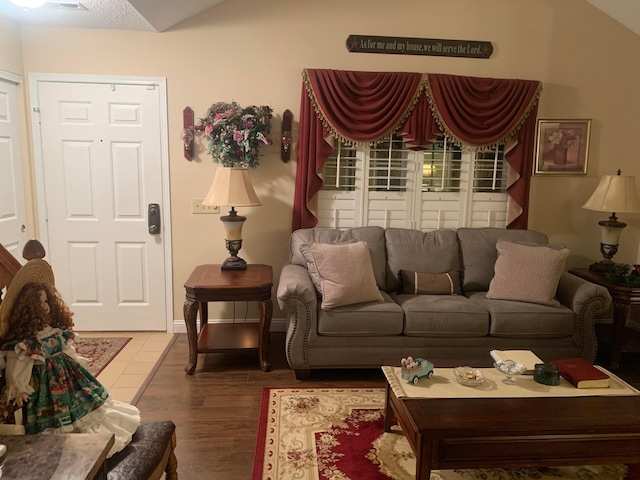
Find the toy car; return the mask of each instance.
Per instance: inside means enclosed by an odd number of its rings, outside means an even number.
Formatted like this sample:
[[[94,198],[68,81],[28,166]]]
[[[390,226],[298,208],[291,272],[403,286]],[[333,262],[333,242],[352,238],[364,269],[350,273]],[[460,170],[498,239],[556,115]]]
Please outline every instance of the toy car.
[[[409,383],[417,384],[420,378],[426,377],[428,378],[432,378],[434,374],[434,364],[427,360],[420,358],[413,359],[409,357],[406,359],[402,359],[401,375],[403,380],[407,381]]]

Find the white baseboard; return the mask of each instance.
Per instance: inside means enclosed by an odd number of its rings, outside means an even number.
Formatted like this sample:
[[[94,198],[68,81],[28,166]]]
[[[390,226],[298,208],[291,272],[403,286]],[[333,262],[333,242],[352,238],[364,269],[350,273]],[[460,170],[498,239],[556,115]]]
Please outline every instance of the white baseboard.
[[[286,318],[275,318],[271,320],[270,332],[286,332]],[[174,319],[173,324],[173,333],[187,333],[186,328],[185,321],[182,319]],[[207,323],[233,323],[233,321],[228,319],[209,319]],[[256,319],[247,319],[246,323],[257,323],[260,320]],[[245,320],[244,319],[239,321],[237,319],[235,323],[245,323]]]

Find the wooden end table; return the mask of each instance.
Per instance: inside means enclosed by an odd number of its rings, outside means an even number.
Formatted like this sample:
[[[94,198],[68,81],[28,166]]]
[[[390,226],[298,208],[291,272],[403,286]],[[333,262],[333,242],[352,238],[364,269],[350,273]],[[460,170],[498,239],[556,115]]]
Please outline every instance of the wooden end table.
[[[627,348],[626,343],[631,343],[631,339],[626,337],[631,336],[632,332],[626,332],[627,321],[630,317],[632,305],[640,305],[640,288],[636,287],[630,287],[619,285],[609,282],[603,273],[593,272],[586,268],[574,268],[568,272],[584,279],[607,288],[612,298],[614,307],[613,318],[613,326],[611,344],[611,359],[608,368],[614,371],[618,370],[620,365],[621,355],[623,351],[636,351],[631,348]]]
[[[193,271],[185,283],[186,295],[184,306],[184,315],[188,337],[189,349],[189,360],[185,370],[187,374],[192,375],[196,369],[198,353],[227,352],[248,349],[258,349],[260,368],[266,372],[272,368],[267,359],[268,341],[273,308],[271,294],[273,282],[272,267],[267,265],[248,265],[246,270],[221,270],[221,265],[208,264],[197,266]],[[258,323],[226,323],[208,324],[208,303],[218,301],[259,301],[260,318]],[[200,331],[196,332],[196,317],[199,309],[200,315]]]

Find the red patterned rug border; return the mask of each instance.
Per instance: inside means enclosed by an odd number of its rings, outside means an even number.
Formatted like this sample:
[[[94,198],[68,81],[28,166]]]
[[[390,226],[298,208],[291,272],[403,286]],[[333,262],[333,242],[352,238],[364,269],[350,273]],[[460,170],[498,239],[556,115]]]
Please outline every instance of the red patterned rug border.
[[[91,372],[93,376],[97,376],[110,364],[132,339],[132,337],[84,337],[80,336],[76,341],[76,348],[79,354],[91,359],[90,367],[92,367],[95,362],[101,362],[95,373]],[[84,345],[91,345],[99,342],[118,343],[122,342],[120,346],[115,347],[115,351],[110,352],[108,359],[106,352],[101,352],[101,358],[91,358],[90,356],[83,352],[83,347],[88,348]]]

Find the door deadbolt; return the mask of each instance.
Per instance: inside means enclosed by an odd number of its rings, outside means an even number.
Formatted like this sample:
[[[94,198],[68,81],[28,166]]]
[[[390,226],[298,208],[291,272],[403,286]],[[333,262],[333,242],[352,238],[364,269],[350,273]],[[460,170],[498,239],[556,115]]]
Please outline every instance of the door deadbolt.
[[[148,230],[149,234],[155,235],[160,234],[160,211],[159,204],[155,203],[150,203],[148,206]]]

